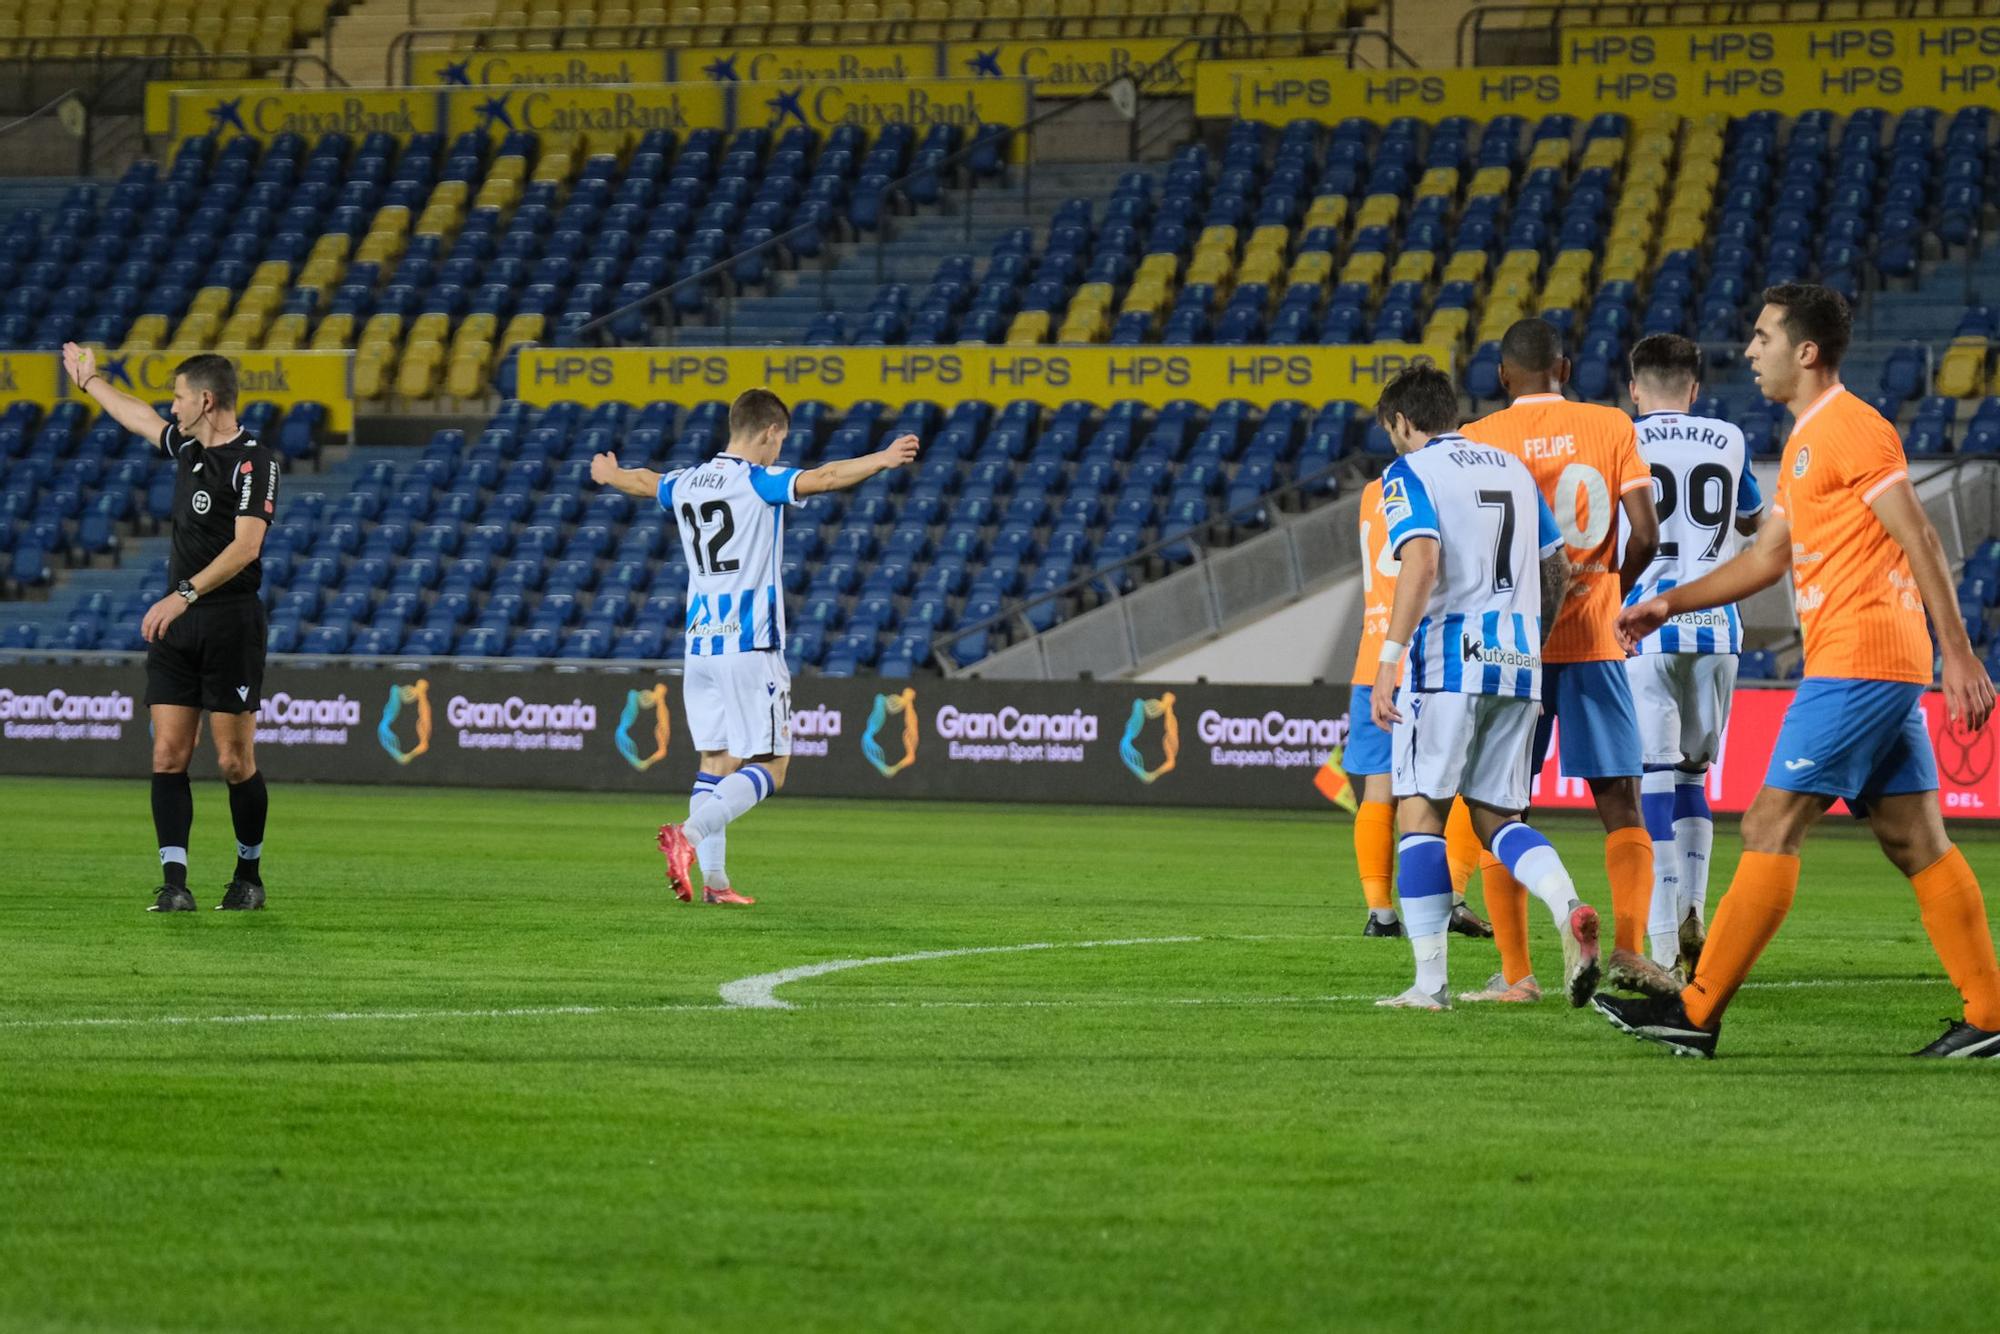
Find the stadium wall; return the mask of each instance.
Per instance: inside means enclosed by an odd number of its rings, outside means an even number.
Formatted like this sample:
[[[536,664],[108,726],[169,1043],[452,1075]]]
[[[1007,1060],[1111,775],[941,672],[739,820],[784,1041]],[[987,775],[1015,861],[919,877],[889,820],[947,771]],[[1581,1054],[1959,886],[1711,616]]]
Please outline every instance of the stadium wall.
[[[895,682],[811,677],[794,683],[794,757],[788,791],[816,796],[1324,810],[1313,776],[1347,740],[1346,687],[1317,687],[954,681]],[[686,732],[678,676],[589,669],[470,670],[445,664],[388,668],[312,667],[277,661],[270,669],[258,733],[259,765],[276,783],[315,782],[633,792],[678,800],[691,786],[698,759]],[[151,765],[139,663],[123,665],[0,663],[0,773],[140,779]],[[1709,795],[1719,810],[1741,811],[1760,783],[1790,691],[1742,690]],[[1948,815],[1991,819],[2000,814],[1995,734],[1962,735],[1947,722],[1936,691],[1924,701],[1938,753]],[[1552,760],[1535,784],[1537,806],[1588,808],[1584,782],[1561,776]],[[202,751],[196,771],[213,774],[213,757]]]

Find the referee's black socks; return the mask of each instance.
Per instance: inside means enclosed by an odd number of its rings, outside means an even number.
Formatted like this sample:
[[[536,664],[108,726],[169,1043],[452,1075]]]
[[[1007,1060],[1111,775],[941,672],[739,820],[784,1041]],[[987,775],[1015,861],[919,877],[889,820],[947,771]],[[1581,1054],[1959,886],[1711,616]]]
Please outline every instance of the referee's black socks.
[[[261,884],[260,862],[268,809],[268,795],[265,782],[260,770],[241,782],[229,784],[229,799],[238,851],[235,879]]]
[[[187,882],[187,848],[193,817],[193,799],[188,774],[184,771],[173,773],[153,773],[151,799],[164,883],[179,888],[184,888]]]

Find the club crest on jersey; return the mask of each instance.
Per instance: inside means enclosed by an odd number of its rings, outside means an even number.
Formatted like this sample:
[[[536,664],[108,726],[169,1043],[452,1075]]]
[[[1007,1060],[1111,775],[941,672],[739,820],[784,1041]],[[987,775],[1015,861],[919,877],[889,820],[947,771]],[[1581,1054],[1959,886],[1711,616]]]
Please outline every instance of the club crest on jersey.
[[[1795,459],[1792,471],[1795,479],[1803,477],[1807,472],[1810,461],[1810,447],[1802,445],[1799,450]]]

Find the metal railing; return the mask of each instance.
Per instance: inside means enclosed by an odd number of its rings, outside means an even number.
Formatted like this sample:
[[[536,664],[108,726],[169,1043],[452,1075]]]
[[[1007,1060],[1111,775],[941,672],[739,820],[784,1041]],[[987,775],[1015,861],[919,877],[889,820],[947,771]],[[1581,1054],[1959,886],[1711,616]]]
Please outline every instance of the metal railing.
[[[1560,35],[1569,27],[1665,28],[1676,27],[1844,22],[1858,24],[1883,19],[1986,17],[2000,16],[2000,0],[1971,0],[1969,15],[1963,0],[1947,15],[1938,0],[1897,0],[1894,15],[1856,18],[1852,0],[1813,0],[1785,4],[1783,19],[1770,18],[1767,5],[1741,0],[1675,0],[1671,3],[1618,3],[1614,0],[1578,0],[1551,4],[1515,3],[1483,4],[1469,9],[1459,21],[1456,42],[1457,64],[1462,67],[1486,64],[1561,64]]]
[[[1358,474],[1355,462],[1344,459],[1189,528],[1164,535],[1120,561],[1093,570],[1054,589],[1018,599],[989,617],[932,636],[931,655],[948,676],[985,675],[1002,652],[1030,656],[1038,670],[1025,674],[1047,679],[1135,670],[1191,635],[1216,633],[1232,622],[1298,596],[1308,585],[1338,574],[1342,563],[1356,563],[1352,507],[1337,505],[1337,492],[1315,497],[1326,485]],[[1077,620],[1067,618],[1039,631],[1028,618],[1033,609],[1094,598],[1101,600],[1087,611],[1117,608],[1116,626],[1098,637],[1107,651],[1084,664],[1051,662],[1049,637]],[[1018,629],[1021,637],[964,667],[955,665],[950,646],[970,636]],[[1259,566],[1255,576],[1229,588],[1228,558]],[[1136,576],[1162,563],[1178,567],[1149,582]],[[1190,563],[1170,562],[1168,551],[1185,546],[1193,551]],[[1241,528],[1261,529],[1240,542],[1226,542]],[[1179,616],[1162,614],[1167,598],[1180,602]],[[1275,511],[1293,516],[1266,526]],[[1337,539],[1319,529],[1338,529]]]
[[[819,223],[801,223],[659,288],[596,319],[564,337],[569,341],[558,345],[586,345],[613,337],[611,325],[629,316],[651,312],[671,301],[676,293],[721,281],[724,285],[723,326],[727,332],[733,319],[734,271],[741,263],[781,251],[790,243],[819,231]],[[1000,126],[998,151],[1011,155],[1013,144],[1025,138],[1029,146],[1020,170],[1022,199],[1033,200],[1032,143],[1036,130],[1071,116],[1129,78],[1143,97],[1150,81],[1176,77],[1180,62],[1211,39],[1189,38],[1135,77],[1124,74],[1099,86],[1090,97],[1063,100],[1040,112],[1030,90],[1028,118],[1019,126]],[[933,166],[915,169],[889,183],[884,192],[883,215],[875,244],[878,274],[886,268],[888,248],[892,243],[890,222],[896,202],[911,208],[910,187],[921,178],[952,180],[951,192],[961,196],[960,207],[968,236],[973,222],[972,193],[979,187],[969,172],[959,172],[975,155],[994,150],[991,139],[967,143]],[[831,274],[831,247],[822,246],[822,274]]]

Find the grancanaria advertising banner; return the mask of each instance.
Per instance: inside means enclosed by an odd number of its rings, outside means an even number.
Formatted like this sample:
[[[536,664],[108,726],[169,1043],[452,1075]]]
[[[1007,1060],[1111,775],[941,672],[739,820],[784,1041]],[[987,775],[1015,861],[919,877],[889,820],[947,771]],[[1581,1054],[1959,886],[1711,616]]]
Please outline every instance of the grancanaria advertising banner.
[[[793,681],[789,795],[1285,809],[1325,814],[1332,809],[1317,779],[1348,742],[1347,688],[1189,684],[848,679],[801,675]],[[699,765],[679,694],[680,678],[668,668],[483,670],[445,661],[366,669],[329,661],[308,670],[279,658],[268,667],[257,727],[262,766],[274,781],[646,792],[683,801]],[[150,770],[150,738],[142,706],[143,666],[136,656],[122,665],[0,663],[0,773],[139,778]],[[2000,819],[2000,758],[1994,732],[1968,733],[1949,721],[1940,692],[1930,691],[1920,704],[1939,763],[1940,805],[1953,818]],[[1759,789],[1792,691],[1739,689],[1721,754],[1709,774],[1709,799],[1716,810],[1742,811]],[[1535,784],[1536,807],[1584,809],[1591,801],[1585,780],[1564,775],[1554,752]],[[213,774],[212,751],[195,760],[203,775]]]
[[[1280,400],[1349,401],[1371,407],[1385,384],[1407,368],[1425,361],[1451,370],[1451,349],[1386,343],[1345,346],[1002,346],[709,349],[627,348],[601,350],[525,349],[520,355],[517,393],[529,404],[677,401],[692,402],[728,396],[761,384],[787,397],[845,407],[861,401],[922,399],[948,406],[967,401],[1026,400],[1052,406],[1075,400],[1103,403],[1133,399],[1155,407],[1181,399],[1207,404],[1238,398],[1263,407]]]

